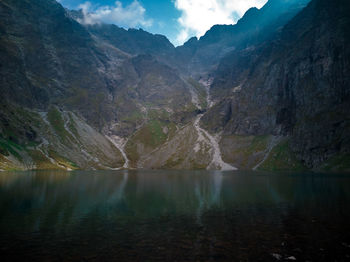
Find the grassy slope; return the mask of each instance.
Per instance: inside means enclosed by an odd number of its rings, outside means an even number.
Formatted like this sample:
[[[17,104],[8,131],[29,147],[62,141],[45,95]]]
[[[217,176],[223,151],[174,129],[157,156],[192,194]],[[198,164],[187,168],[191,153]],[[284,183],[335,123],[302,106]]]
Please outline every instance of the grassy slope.
[[[288,139],[281,141],[277,146],[273,148],[268,157],[262,164],[259,168],[259,170],[272,171],[288,170],[299,171],[306,170],[306,167],[299,161],[296,158],[292,151],[290,150],[289,143]]]
[[[172,136],[175,132],[176,128],[175,124],[167,121],[163,121],[158,119],[152,119],[133,135],[129,140],[126,146],[126,151],[129,159],[134,167],[140,159],[142,155],[149,153],[166,142],[168,138]]]
[[[244,136],[233,135],[221,138],[220,145],[224,162],[231,163],[235,166],[241,169],[251,169],[261,161],[263,160],[264,154],[268,146],[271,136]]]
[[[75,169],[93,167],[99,169],[107,166],[114,167],[118,167],[122,165],[122,158],[120,152],[106,139],[100,133],[98,138],[94,137],[97,133],[91,133],[92,128],[85,124],[87,127],[78,127],[73,118],[71,113],[65,113],[65,117],[68,122],[66,127],[63,114],[55,107],[51,107],[47,115],[47,122],[37,113],[21,108],[17,108],[14,106],[10,106],[1,111],[1,116],[3,120],[0,124],[0,169],[3,170],[44,169]],[[91,154],[88,158],[81,153],[83,148]],[[85,139],[80,136],[80,132],[85,132]],[[80,166],[74,159],[78,160],[84,166]],[[99,162],[90,160],[98,158]],[[49,142],[49,144],[43,143],[45,141]]]
[[[22,108],[11,108],[8,112],[8,117],[13,119],[8,126],[1,126],[0,141],[0,169],[5,170],[15,170],[27,168],[22,164],[30,159],[37,169],[60,169],[64,168],[75,169],[79,168],[78,164],[58,152],[54,144],[48,148],[47,152],[50,158],[55,160],[56,164],[51,161],[38,147],[40,143],[40,139],[26,137],[26,131],[30,130],[52,133],[59,139],[59,143],[68,147],[81,145],[81,140],[77,125],[73,119],[72,114],[68,114],[69,119],[68,126],[70,133],[66,129],[62,113],[56,108],[52,106],[47,115],[47,119],[50,124],[49,128],[37,113],[26,110]],[[149,113],[150,120],[138,131],[131,138],[126,147],[127,153],[133,166],[143,157],[163,145],[174,137],[176,130],[176,125],[166,120],[170,117],[166,111],[150,110]],[[222,149],[224,162],[233,163],[239,159],[240,163],[238,167],[245,169],[251,168],[262,160],[270,139],[270,136],[245,137],[233,136],[222,140],[221,147],[224,148],[223,143],[229,148]],[[259,170],[277,171],[280,170],[304,170],[306,169],[301,162],[297,160],[293,153],[290,149],[288,140],[284,140],[273,148],[265,162],[260,166]],[[350,158],[349,154],[342,154],[332,158],[324,163],[319,169],[326,172],[341,171],[350,171]],[[185,137],[181,139],[185,144],[178,148],[184,153],[179,152],[174,155],[169,157],[162,167],[168,169],[176,168],[182,165],[185,160],[186,147],[192,147]],[[199,164],[195,161],[189,164],[195,169],[202,169],[206,167],[203,163]],[[105,156],[101,153],[95,152],[93,148],[90,148],[89,153],[97,155],[102,160]],[[92,161],[88,164],[97,168]],[[110,160],[105,159],[106,163]]]

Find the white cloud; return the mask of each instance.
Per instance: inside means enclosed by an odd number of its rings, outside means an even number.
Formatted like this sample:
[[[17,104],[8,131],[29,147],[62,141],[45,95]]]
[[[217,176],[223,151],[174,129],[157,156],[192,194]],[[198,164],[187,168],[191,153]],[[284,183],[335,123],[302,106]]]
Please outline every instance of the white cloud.
[[[184,43],[189,37],[194,36],[200,37],[215,24],[235,24],[240,17],[242,17],[247,10],[252,7],[261,8],[268,0],[175,0],[174,2],[177,9],[181,11],[181,15],[177,22],[182,26],[177,38],[178,45]]]
[[[86,2],[78,7],[82,10],[84,15],[84,19],[79,22],[86,24],[94,24],[102,22],[106,23],[113,24],[124,27],[131,28],[139,26],[148,27],[152,25],[152,20],[146,19],[145,15],[146,9],[136,0],[134,0],[131,4],[124,7],[120,1],[116,1],[114,6],[102,6],[95,8],[92,6],[90,2]]]

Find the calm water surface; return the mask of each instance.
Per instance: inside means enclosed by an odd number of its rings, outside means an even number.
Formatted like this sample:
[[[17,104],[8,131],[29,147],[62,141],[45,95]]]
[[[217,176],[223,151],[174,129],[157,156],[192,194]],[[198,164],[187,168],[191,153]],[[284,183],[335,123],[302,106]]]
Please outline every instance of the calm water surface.
[[[20,172],[0,173],[0,261],[14,261],[20,259],[24,261],[279,261],[346,261],[350,261],[350,176],[342,175],[246,173],[242,172],[170,171],[56,172]]]

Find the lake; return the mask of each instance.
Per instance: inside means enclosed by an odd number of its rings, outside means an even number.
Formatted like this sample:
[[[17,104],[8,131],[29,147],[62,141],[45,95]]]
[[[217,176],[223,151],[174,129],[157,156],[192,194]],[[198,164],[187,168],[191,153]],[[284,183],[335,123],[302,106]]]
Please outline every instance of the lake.
[[[350,261],[350,176],[321,174],[195,171],[100,171],[82,172],[39,171],[35,172],[0,172],[0,261],[24,260],[29,261],[279,261]]]

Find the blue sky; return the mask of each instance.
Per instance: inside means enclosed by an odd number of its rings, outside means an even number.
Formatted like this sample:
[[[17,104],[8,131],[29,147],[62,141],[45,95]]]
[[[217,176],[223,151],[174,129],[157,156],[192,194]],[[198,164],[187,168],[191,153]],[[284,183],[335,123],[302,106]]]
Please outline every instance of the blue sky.
[[[125,28],[141,28],[152,33],[162,34],[168,37],[171,42],[175,45],[180,45],[193,36],[200,37],[215,24],[233,24],[251,7],[261,7],[265,4],[267,0],[118,0],[58,0],[62,5],[70,9],[83,9],[85,16],[83,23],[91,24],[101,22],[112,23]]]

